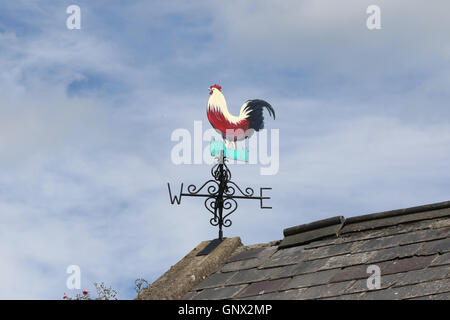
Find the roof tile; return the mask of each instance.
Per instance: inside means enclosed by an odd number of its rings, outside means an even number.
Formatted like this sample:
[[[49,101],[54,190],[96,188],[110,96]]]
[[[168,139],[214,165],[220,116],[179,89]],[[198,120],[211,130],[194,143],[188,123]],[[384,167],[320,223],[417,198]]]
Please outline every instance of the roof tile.
[[[363,241],[360,241],[360,246],[355,248],[353,252],[374,250],[381,249],[398,246],[399,245],[406,245],[426,241],[445,238],[450,234],[450,228],[441,228],[432,230],[428,229],[424,230],[418,230],[399,234],[391,235],[386,235],[382,237],[374,238]]]
[[[355,245],[354,243],[341,243],[343,244],[338,244],[326,246],[318,248],[311,249],[305,250],[308,254],[305,258],[305,260],[311,260],[328,257],[339,255],[346,254],[351,252]]]
[[[450,218],[442,218],[444,219],[434,220],[430,223],[430,228],[434,229],[437,228],[450,227]]]
[[[267,247],[265,248],[259,248],[263,250],[253,249],[255,250],[248,250],[253,252],[246,253],[245,251],[237,255],[239,257],[232,257],[232,259],[222,267],[222,272],[227,272],[241,270],[249,269],[257,267],[264,263],[277,249],[276,247]],[[240,260],[236,259],[240,257],[244,259]]]
[[[336,268],[340,268],[352,265],[365,264],[370,258],[374,256],[376,254],[373,252],[362,252],[364,253],[347,254],[339,256],[336,256],[329,258],[327,262],[321,267],[317,270],[322,270]]]
[[[366,300],[396,300],[400,299],[398,293],[391,288],[387,288],[389,289],[374,290],[363,292],[361,295],[361,299]]]
[[[277,250],[277,246],[271,246],[269,247],[261,247],[243,251],[236,254],[230,257],[227,261],[227,262],[231,262],[255,258],[265,258],[270,256]]]
[[[428,300],[450,300],[450,292],[446,292],[442,293],[426,296],[421,297],[417,298],[413,298],[415,299]]]
[[[327,259],[319,259],[317,260],[307,261],[294,265],[287,266],[279,268],[273,273],[272,278],[277,278],[295,276],[300,274],[304,274],[313,272],[317,272],[327,261]]]
[[[356,293],[367,292],[376,290],[380,290],[378,289],[370,289],[367,283],[368,279],[370,275],[366,273],[366,277],[362,279],[356,280],[352,286],[347,288],[344,293],[347,294]],[[380,289],[386,289],[392,286],[397,282],[400,277],[401,279],[401,275],[397,274],[393,274],[395,275],[382,275],[381,278],[380,285]]]
[[[434,256],[416,256],[413,257],[384,262],[378,265],[380,267],[382,276],[383,275],[406,272],[410,271],[415,270],[423,269],[430,265],[431,261],[436,257]]]
[[[392,247],[398,246],[398,237],[394,236],[389,236],[387,237],[382,237],[370,239],[365,240],[357,242],[357,246],[353,252],[360,252],[377,250]]]
[[[272,255],[270,259],[263,263],[259,268],[270,268],[279,266],[283,266],[298,263],[302,261],[306,258],[306,253],[303,247],[299,246],[300,247],[295,247],[279,250]]]
[[[327,219],[316,222],[316,223],[320,223],[326,220],[326,224],[320,224],[320,227],[316,228],[311,228],[305,225],[299,226],[284,230],[285,237],[280,244],[278,248],[285,248],[299,245],[311,242],[312,241],[322,239],[328,237],[336,237],[340,229],[344,220],[343,217],[335,217],[333,218]]]
[[[190,291],[184,295],[181,299],[182,300],[192,300],[197,294],[197,292],[195,291]]]
[[[254,268],[259,266],[262,262],[260,259],[256,258],[251,258],[253,259],[241,260],[228,263],[227,263],[222,267],[221,271],[224,272],[229,272],[243,270]]]
[[[420,230],[403,234],[402,237],[398,240],[398,244],[401,245],[419,242],[425,241],[429,241],[438,239],[442,239],[448,237],[450,234],[450,228],[441,228],[437,229],[430,229]]]
[[[254,282],[259,281],[266,280],[270,278],[274,272],[274,270],[272,269],[261,270],[255,268],[251,269],[238,271],[227,283],[228,284],[241,284]]]
[[[346,219],[342,216],[337,216],[325,219],[324,219],[310,223],[300,225],[284,229],[283,231],[283,235],[285,236],[289,236],[295,234],[303,233],[308,231],[321,229],[330,226],[337,225],[341,225],[345,220]]]
[[[350,232],[356,232],[390,226],[395,226],[404,223],[415,221],[437,218],[438,217],[445,217],[450,216],[450,208],[443,209],[407,214],[394,214],[385,218],[373,219],[368,220],[356,221],[357,217],[359,220],[364,219],[363,216],[355,217],[355,222],[353,222],[352,218],[347,219],[344,226],[340,232],[344,234]],[[383,213],[380,213],[379,216],[381,217]]]
[[[280,291],[253,296],[241,298],[239,299],[252,300],[292,300],[299,299],[299,294],[300,296],[302,292],[306,290],[307,289],[292,289],[294,290]]]
[[[431,295],[441,293],[450,292],[450,279],[443,279],[439,280],[427,282],[396,288],[393,289],[401,299],[411,298],[416,297]]]
[[[331,297],[327,297],[320,300],[361,300],[362,294],[360,293],[356,293],[352,294],[345,294],[337,296]]]
[[[395,284],[395,287],[400,286],[408,285],[435,280],[440,280],[446,278],[450,273],[450,266],[444,266],[438,267],[428,268],[424,270],[423,269],[415,270],[406,273],[400,277],[396,275],[398,279]],[[382,281],[384,280],[382,277]]]
[[[236,261],[249,259],[253,258],[257,258],[259,253],[265,249],[264,247],[259,247],[261,248],[257,248],[243,251],[233,255],[227,260],[227,263]]]
[[[431,265],[433,266],[437,265],[441,265],[450,264],[450,253],[445,253],[447,254],[439,255],[432,261]]]
[[[385,261],[414,256],[422,246],[421,242],[416,244],[412,244],[403,246],[399,246],[391,248],[384,249],[377,251],[373,251],[376,253],[366,261],[368,263],[377,263]]]
[[[194,289],[197,290],[201,290],[201,289],[218,287],[222,286],[227,283],[228,280],[234,276],[237,272],[216,272],[198,284]]]
[[[286,279],[267,280],[258,282],[255,282],[251,284],[242,291],[241,292],[238,296],[238,298],[246,297],[250,296],[261,295],[265,293],[268,293],[278,291],[288,279],[289,278],[284,278]]]
[[[444,210],[450,208],[450,201],[442,202],[424,205],[412,207],[401,209],[392,210],[381,212],[369,214],[362,215],[349,218],[347,220],[348,223],[354,223],[385,218],[394,217],[403,217],[407,215],[413,215],[418,213],[429,212],[435,212],[444,209]]]
[[[336,282],[366,278],[370,275],[367,274],[367,265],[358,265],[356,266],[350,266],[342,269],[338,269],[338,270],[334,276],[329,280],[332,282]]]
[[[210,300],[229,299],[238,294],[242,289],[246,287],[246,285],[240,285],[236,286],[229,286],[209,289],[205,289],[199,292],[197,296],[195,296],[195,299],[201,300],[205,299]]]
[[[335,244],[342,243],[342,238],[326,238],[328,239],[318,240],[307,244],[301,245],[306,249],[317,248],[321,247]]]
[[[308,274],[298,275],[293,278],[283,286],[283,289],[290,289],[295,288],[308,287],[318,285],[327,284],[334,275],[339,271],[335,269],[334,270],[330,270],[317,272]]]
[[[360,241],[375,238],[382,237],[392,234],[390,233],[389,233],[387,229],[383,229],[381,230],[373,230],[367,231],[360,233],[356,233],[340,234],[340,238],[336,240],[336,243],[343,243]]]
[[[315,299],[341,295],[347,288],[353,285],[354,281],[350,281],[346,282],[342,282],[324,285],[309,287],[297,297],[300,299]]]
[[[450,252],[450,236],[449,238],[432,241],[424,243],[422,247],[420,248],[419,252],[422,254],[426,254],[443,253]]]

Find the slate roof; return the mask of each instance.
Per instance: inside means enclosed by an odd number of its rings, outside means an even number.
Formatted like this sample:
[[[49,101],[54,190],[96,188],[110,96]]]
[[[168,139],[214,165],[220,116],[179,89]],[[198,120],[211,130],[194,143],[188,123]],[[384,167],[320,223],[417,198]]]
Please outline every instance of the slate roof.
[[[450,201],[433,204],[348,218],[336,217],[286,229],[282,240],[255,246],[241,246],[217,270],[184,295],[183,299],[450,299]],[[372,275],[366,271],[369,265],[377,265],[381,272],[381,289],[368,289],[367,279]]]

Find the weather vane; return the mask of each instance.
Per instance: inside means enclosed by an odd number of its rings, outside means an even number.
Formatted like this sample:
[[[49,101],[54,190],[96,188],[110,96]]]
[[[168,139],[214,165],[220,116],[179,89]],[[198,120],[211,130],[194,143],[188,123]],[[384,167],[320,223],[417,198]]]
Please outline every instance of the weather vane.
[[[173,196],[169,182],[168,187],[171,204],[177,203],[179,206],[182,197],[200,197],[205,198],[204,203],[205,207],[213,216],[210,220],[210,224],[219,227],[219,232],[216,244],[220,243],[223,239],[223,227],[229,227],[232,223],[229,217],[238,207],[237,199],[247,199],[260,200],[260,209],[272,209],[263,205],[263,200],[271,198],[263,195],[263,190],[271,190],[271,188],[260,188],[259,196],[256,196],[253,188],[247,187],[244,192],[232,179],[231,172],[225,163],[230,159],[248,162],[248,149],[237,150],[235,142],[251,138],[254,132],[264,128],[263,108],[266,108],[270,116],[275,119],[275,111],[269,103],[261,99],[247,100],[242,106],[238,116],[234,116],[229,113],[225,99],[221,91],[222,87],[216,84],[209,87],[210,96],[207,107],[207,116],[210,123],[222,137],[224,141],[211,141],[210,146],[212,156],[216,157],[217,163],[212,167],[211,172],[213,179],[208,180],[199,188],[192,184],[187,187],[187,193],[183,189],[183,182],[178,196]],[[200,193],[203,189],[207,193]],[[231,143],[234,148],[229,148]]]

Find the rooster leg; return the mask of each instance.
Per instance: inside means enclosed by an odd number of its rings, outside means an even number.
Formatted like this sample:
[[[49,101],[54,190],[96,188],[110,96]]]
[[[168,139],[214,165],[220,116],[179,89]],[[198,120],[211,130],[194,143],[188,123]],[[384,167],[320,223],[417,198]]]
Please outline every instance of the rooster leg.
[[[224,140],[226,149],[227,148],[229,147],[229,141],[225,139]]]

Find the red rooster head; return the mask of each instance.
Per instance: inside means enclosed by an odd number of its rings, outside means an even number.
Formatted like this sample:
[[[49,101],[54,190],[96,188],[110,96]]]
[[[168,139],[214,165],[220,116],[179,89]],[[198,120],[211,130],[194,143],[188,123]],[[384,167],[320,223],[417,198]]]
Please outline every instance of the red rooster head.
[[[216,89],[220,91],[221,91],[222,87],[220,85],[216,84],[215,84],[209,87],[209,94],[212,95],[214,91],[214,89]]]

